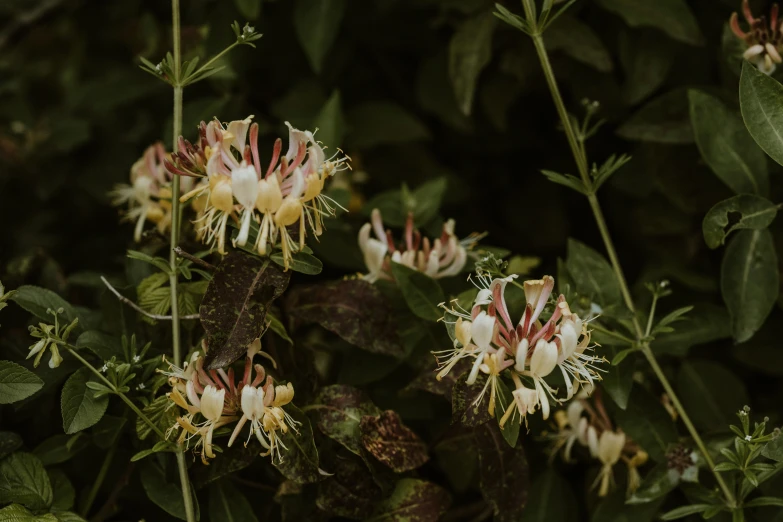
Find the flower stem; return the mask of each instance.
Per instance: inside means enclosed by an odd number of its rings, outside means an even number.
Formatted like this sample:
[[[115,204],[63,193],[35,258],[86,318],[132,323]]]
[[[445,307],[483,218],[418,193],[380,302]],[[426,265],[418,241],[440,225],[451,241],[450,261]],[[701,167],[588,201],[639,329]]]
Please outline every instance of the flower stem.
[[[93,504],[98,492],[104,481],[118,446],[114,444],[110,446],[94,483],[89,492],[87,499],[81,512],[82,517],[86,519]]]
[[[123,393],[118,390],[111,381],[110,381],[98,370],[78,353],[75,347],[68,344],[62,345],[67,349],[72,356],[78,360],[102,381],[113,393],[121,398],[140,419],[144,422],[163,440],[165,440],[165,435],[139,408]]]
[[[522,0],[528,22],[533,29],[530,34],[552,97],[563,127],[581,178],[584,184],[589,202],[606,249],[612,267],[619,285],[624,302],[633,316],[632,320],[638,343],[653,371],[671,400],[686,427],[705,459],[725,497],[728,506],[733,508],[736,504],[735,497],[720,474],[714,470],[715,464],[698,432],[691,421],[671,384],[659,365],[648,343],[643,341],[645,335],[637,316],[630,290],[624,275],[598,199],[592,188],[592,181],[589,175],[586,157],[572,124],[560,92],[541,33],[538,29],[532,0]]]
[[[181,217],[180,198],[180,177],[175,175],[172,181],[172,220],[169,257],[170,267],[171,308],[172,322],[172,353],[175,366],[181,366],[182,361],[178,293],[178,263],[176,251],[179,241]],[[182,132],[182,117],[183,95],[181,64],[180,0],[172,0],[172,31],[174,71],[173,109],[172,149],[174,149]],[[178,442],[176,455],[185,512],[187,522],[196,522],[195,513],[186,463],[182,444]]]

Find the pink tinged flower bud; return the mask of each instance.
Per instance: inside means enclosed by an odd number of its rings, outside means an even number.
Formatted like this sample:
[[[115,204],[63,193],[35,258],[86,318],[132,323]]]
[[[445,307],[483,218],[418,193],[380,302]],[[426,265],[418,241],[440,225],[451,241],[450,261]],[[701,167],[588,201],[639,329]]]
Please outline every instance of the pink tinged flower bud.
[[[472,322],[471,331],[471,336],[475,344],[482,350],[488,349],[494,333],[495,323],[495,318],[491,317],[487,313],[482,311]]]
[[[211,385],[207,385],[201,397],[201,414],[208,420],[214,422],[218,421],[221,417],[224,404],[225,394],[225,390],[223,389],[218,390],[217,388]]]
[[[253,420],[261,420],[265,412],[264,397],[264,392],[263,388],[257,388],[247,385],[242,389],[241,402],[241,407],[244,415]]]
[[[527,303],[534,310],[529,321],[529,324],[533,324],[537,320],[544,308],[554,288],[554,279],[550,276],[544,276],[544,278],[539,280],[530,280],[524,282],[524,287]]]
[[[233,193],[231,183],[228,179],[220,179],[215,185],[210,194],[210,203],[217,209],[224,212],[229,212],[233,211]]]
[[[230,122],[227,127],[227,131],[231,137],[231,141],[227,140],[224,140],[224,147],[227,151],[231,145],[232,146],[243,155],[245,149],[247,133],[253,117],[252,115],[243,120],[238,120]]]
[[[743,57],[748,60],[752,59],[765,51],[764,45],[759,44],[755,44],[750,47],[743,53]]]
[[[275,223],[279,226],[283,227],[291,225],[295,223],[300,219],[302,212],[302,205],[301,200],[297,197],[286,197],[278,210],[275,214]]]
[[[309,139],[307,133],[294,128],[289,122],[285,122],[285,124],[289,130],[289,148],[285,157],[289,162],[295,158],[296,158],[302,145],[306,145]]]
[[[558,355],[558,350],[555,342],[547,342],[543,339],[539,339],[536,345],[530,361],[530,372],[539,377],[544,377],[550,374],[557,365]]]
[[[255,204],[257,209],[264,214],[276,212],[282,204],[283,198],[279,182],[277,176],[271,176],[258,182],[258,195]]]
[[[607,430],[602,433],[598,442],[598,457],[602,463],[609,465],[614,465],[619,460],[626,441],[626,437],[624,433],[617,433]]]
[[[529,348],[529,344],[528,339],[524,338],[518,343],[515,359],[515,370],[519,372],[524,372]]]
[[[458,342],[464,347],[468,346],[471,339],[472,321],[463,320],[461,317],[457,319],[455,326],[455,337]]]

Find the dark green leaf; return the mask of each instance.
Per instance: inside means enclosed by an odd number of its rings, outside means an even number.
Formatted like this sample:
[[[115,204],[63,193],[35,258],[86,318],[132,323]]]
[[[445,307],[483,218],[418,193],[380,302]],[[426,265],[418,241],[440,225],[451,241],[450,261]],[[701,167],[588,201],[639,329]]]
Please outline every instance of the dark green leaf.
[[[677,378],[677,391],[684,406],[697,428],[704,431],[717,430],[727,430],[729,425],[736,421],[735,413],[749,402],[747,392],[743,383],[729,370],[716,362],[701,360],[690,360],[683,363]]]
[[[93,442],[100,448],[107,449],[115,445],[127,422],[127,418],[107,415],[104,415],[102,419],[92,428]]]
[[[286,311],[290,316],[303,323],[315,322],[353,345],[373,353],[401,357],[405,356],[405,350],[399,338],[393,313],[387,301],[377,288],[363,280],[342,280],[323,284],[296,287],[286,297]]]
[[[626,410],[629,398],[633,385],[633,373],[630,369],[629,365],[624,366],[620,366],[618,362],[616,365],[613,358],[612,364],[604,367],[606,373],[602,373],[602,387],[608,394],[621,410]]]
[[[747,229],[759,230],[768,227],[776,216],[779,206],[762,197],[749,194],[742,194],[720,202],[711,208],[705,216],[702,226],[704,237],[708,247],[713,249],[718,247],[724,243],[728,235],[734,230]]]
[[[167,473],[150,458],[141,463],[140,478],[145,491],[149,499],[170,515],[182,520],[186,520],[185,506],[179,479],[175,477],[167,477]],[[191,490],[195,512],[196,521],[200,519],[198,500],[194,490]]]
[[[58,519],[53,514],[49,513],[42,515],[34,515],[30,510],[19,504],[12,504],[0,509],[0,521],[7,522],[58,522]]]
[[[601,72],[610,72],[613,68],[612,60],[608,51],[598,36],[588,25],[574,17],[566,15],[560,17],[547,28],[546,35],[547,47],[553,50],[561,50],[574,59],[592,67]]]
[[[16,433],[8,431],[0,431],[0,459],[4,458],[18,449],[23,445],[22,438]]]
[[[576,512],[576,500],[568,482],[550,468],[543,473],[537,476],[530,489],[528,496],[530,500],[521,517],[517,519],[513,518],[501,518],[500,520],[527,522],[548,522],[557,520],[559,522],[574,522],[578,519]]]
[[[44,466],[48,466],[68,461],[87,447],[90,443],[89,438],[83,431],[74,435],[60,434],[50,437],[34,448],[33,453],[40,459]]]
[[[321,72],[323,65],[324,59],[339,34],[340,24],[346,7],[344,0],[297,0],[294,11],[294,24],[299,41],[306,54],[312,69],[317,73]]]
[[[783,436],[778,436],[777,438],[766,444],[766,445],[762,451],[762,455],[772,460],[779,462],[783,462]]]
[[[209,487],[209,512],[210,520],[214,521],[229,522],[257,522],[258,520],[251,505],[242,493],[228,479],[215,482]]]
[[[9,404],[23,400],[33,395],[43,387],[44,383],[39,377],[22,366],[10,361],[0,361],[0,404]]]
[[[293,271],[303,273],[309,275],[316,275],[322,272],[323,265],[319,259],[312,255],[305,252],[297,252],[292,255],[292,258],[289,263],[289,269]],[[269,256],[278,266],[285,267],[285,262],[282,252],[276,251]]]
[[[342,110],[340,93],[336,89],[319,112],[315,119],[314,125],[318,130],[315,137],[324,144],[328,151],[335,150],[342,145],[345,125]],[[292,265],[292,269],[299,271],[303,271],[295,269]]]
[[[406,478],[399,481],[390,497],[381,502],[377,505],[373,515],[367,522],[436,522],[449,506],[450,498],[446,490],[430,482],[410,478]]]
[[[658,502],[653,502],[637,505],[627,505],[624,491],[616,491],[601,502],[593,513],[590,522],[652,522],[659,513],[662,500]]]
[[[734,339],[738,342],[748,341],[762,325],[774,306],[779,293],[779,279],[778,262],[772,236],[766,228],[762,230],[744,230],[737,233],[726,248],[721,268],[721,293],[731,316]]]
[[[396,412],[388,410],[378,415],[366,415],[362,417],[360,425],[362,446],[381,462],[388,466],[397,473],[413,470],[419,467],[429,460],[429,457],[426,444],[411,430],[403,424],[401,419]]]
[[[117,337],[94,330],[90,330],[82,333],[76,340],[76,347],[80,349],[87,349],[97,355],[101,360],[106,361],[110,360],[112,356],[120,356],[122,352],[122,348]]]
[[[661,515],[661,520],[675,520],[695,514],[703,513],[713,507],[711,504],[695,504],[694,505],[684,506],[671,510]]]
[[[435,280],[424,274],[399,263],[391,262],[391,268],[393,276],[409,308],[417,316],[428,321],[437,321],[444,315],[438,304],[445,302],[445,296],[440,286]]]
[[[617,425],[621,426],[627,435],[638,444],[649,454],[651,459],[659,462],[664,460],[667,447],[678,440],[678,435],[675,427],[668,413],[656,398],[639,385],[633,388],[626,410],[617,409],[614,413]]]
[[[499,424],[508,408],[516,408],[511,391],[502,379],[497,379],[497,387],[498,389],[496,399],[495,416],[497,420],[500,431],[506,441],[512,448],[516,446],[521,426],[521,420],[516,413],[512,413],[503,426]]]
[[[370,471],[361,459],[337,457],[333,473],[333,476],[318,484],[318,494],[316,498],[316,503],[321,510],[331,514],[356,520],[366,520],[372,513],[373,509],[380,499],[382,490],[375,483]]]
[[[34,511],[44,510],[50,506],[53,500],[53,494],[49,478],[40,460],[34,455],[27,453],[15,453],[0,462],[0,503],[18,503]]]
[[[245,353],[249,344],[260,336],[265,326],[265,316],[271,302],[282,294],[287,287],[291,273],[284,273],[267,260],[236,251],[231,251],[216,269],[199,309],[201,323],[207,334],[209,349],[204,365],[211,369],[222,368],[233,362]]]
[[[755,143],[738,117],[716,98],[697,90],[689,90],[690,113],[695,139],[704,160],[718,177],[737,194],[752,193],[763,196],[769,192],[769,185],[766,158]]]
[[[453,35],[449,45],[449,74],[457,101],[462,112],[466,115],[470,115],[478,78],[481,72],[491,59],[492,45],[492,38],[496,24],[496,19],[491,12],[485,12],[464,21]]]
[[[658,0],[654,3],[642,2],[635,0],[599,0],[599,5],[619,15],[632,27],[644,26],[655,27],[675,39],[691,45],[703,45],[704,40],[697,22],[689,8],[685,0]]]
[[[739,93],[742,116],[749,132],[758,145],[779,164],[783,164],[783,114],[779,111],[783,98],[783,86],[776,80],[760,71],[747,61],[743,62]]]
[[[361,104],[348,113],[348,120],[351,126],[350,144],[357,148],[369,148],[384,144],[403,143],[430,139],[430,133],[426,126],[412,114],[402,107],[392,102],[386,101],[372,101]]]
[[[48,474],[53,492],[53,500],[51,508],[55,512],[70,510],[74,505],[76,492],[66,473],[59,469],[49,469]]]
[[[261,10],[262,0],[235,0],[235,4],[241,15],[246,19],[251,20],[255,20],[259,17]]]
[[[665,461],[649,472],[642,482],[640,486],[628,500],[628,504],[642,504],[654,501],[663,497],[673,490],[680,482],[680,475],[676,469],[669,469]]]
[[[364,415],[379,415],[381,412],[361,390],[350,386],[342,385],[331,385],[321,389],[315,403],[320,406],[315,410],[318,417],[317,426],[324,434],[338,442],[350,451],[358,455],[362,455],[362,435],[360,429],[360,423]]]
[[[484,393],[480,402],[476,400],[481,395],[486,383],[486,375],[480,373],[476,381],[473,385],[468,385],[466,381],[469,370],[461,374],[454,384],[451,395],[452,405],[452,423],[459,421],[465,426],[472,427],[478,426],[487,422],[491,419],[489,412],[489,393]]]
[[[618,135],[628,140],[672,144],[689,143],[693,142],[694,138],[688,110],[689,106],[686,91],[682,89],[676,89],[655,98],[643,106],[621,125],[617,131]]]
[[[525,508],[527,502],[529,485],[529,470],[524,450],[521,444],[512,449],[503,438],[497,425],[493,423],[487,423],[475,428],[474,432],[479,458],[479,470],[482,494],[494,511],[496,521],[502,522],[519,520],[520,514],[528,512]]]
[[[282,452],[282,459],[273,462],[274,466],[288,479],[301,484],[316,482],[324,478],[318,465],[319,460],[318,452],[313,439],[313,431],[309,420],[304,413],[294,406],[290,404],[285,407],[286,412],[296,421],[302,423],[297,426],[297,430],[289,429],[287,433],[281,435],[281,441],[287,449]]]
[[[589,297],[604,307],[620,302],[620,292],[616,277],[611,266],[602,255],[586,245],[569,237],[566,264],[568,271],[575,281],[579,293]]]
[[[69,323],[78,317],[74,308],[57,294],[47,289],[29,285],[25,285],[17,288],[11,299],[23,308],[34,315],[39,319],[47,323],[54,324],[54,319],[53,315],[47,313],[47,308],[56,311],[61,308],[65,311],[58,315],[61,323]]]
[[[62,393],[61,406],[63,421],[63,428],[66,434],[72,434],[95,425],[103,416],[108,406],[109,399],[107,395],[103,395],[98,398],[94,398],[94,391],[87,387],[87,383],[91,380],[91,372],[86,368],[82,368],[73,374],[65,383]]]
[[[687,316],[687,327],[679,328],[671,333],[665,333],[658,335],[652,345],[653,349],[658,353],[666,353],[681,356],[685,356],[691,346],[710,342],[731,336],[731,322],[727,312],[723,307],[719,307],[710,303],[701,303],[694,306],[693,310]]]

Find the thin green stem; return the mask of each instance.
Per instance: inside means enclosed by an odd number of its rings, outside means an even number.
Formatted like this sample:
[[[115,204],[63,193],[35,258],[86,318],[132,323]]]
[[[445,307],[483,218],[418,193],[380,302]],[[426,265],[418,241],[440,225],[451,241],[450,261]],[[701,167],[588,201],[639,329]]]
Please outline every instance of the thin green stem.
[[[173,358],[175,366],[181,366],[182,362],[178,292],[178,280],[179,276],[177,255],[175,250],[179,243],[181,217],[180,198],[180,177],[174,175],[172,185],[172,220],[169,257],[171,272],[170,278],[172,327],[172,346]],[[172,147],[176,147],[179,137],[182,133],[183,84],[181,67],[182,59],[181,55],[180,0],[172,0],[172,30],[174,73],[175,80],[173,92],[173,114]],[[180,442],[177,446],[176,455],[186,518],[187,522],[196,522],[195,512],[183,447]]]
[[[657,293],[653,293],[652,300],[647,323],[644,336],[649,337],[651,333],[655,314],[657,303],[659,297]]]
[[[204,71],[221,58],[227,53],[231,51],[236,46],[240,45],[240,42],[236,41],[202,65],[197,71],[193,73],[190,77],[196,76],[203,71]]]
[[[91,509],[98,492],[104,481],[118,446],[114,444],[110,446],[110,447],[105,457],[95,481],[90,490],[87,498],[81,511],[81,516],[86,519]]]
[[[629,344],[633,345],[637,343],[635,340],[623,335],[619,333],[605,328],[596,322],[590,322],[590,328],[596,331],[623,341]]]
[[[162,440],[165,440],[165,435],[139,408],[123,393],[118,390],[111,381],[110,381],[97,369],[79,354],[74,346],[67,344],[62,345],[67,349],[72,356],[78,360],[102,381],[113,393],[121,398],[141,420],[147,424]]]
[[[648,343],[643,341],[645,336],[635,312],[635,306],[618,258],[615,247],[598,200],[592,188],[592,181],[589,175],[586,157],[583,152],[567,111],[554,74],[543,39],[537,25],[533,0],[522,0],[528,22],[533,29],[530,34],[536,50],[552,97],[563,127],[581,178],[584,184],[589,202],[606,249],[612,267],[619,285],[623,299],[632,316],[632,320],[638,343],[653,371],[671,400],[687,429],[704,457],[725,497],[728,506],[733,508],[736,504],[735,497],[720,474],[714,470],[715,465],[701,437],[691,421],[672,386],[660,367]]]

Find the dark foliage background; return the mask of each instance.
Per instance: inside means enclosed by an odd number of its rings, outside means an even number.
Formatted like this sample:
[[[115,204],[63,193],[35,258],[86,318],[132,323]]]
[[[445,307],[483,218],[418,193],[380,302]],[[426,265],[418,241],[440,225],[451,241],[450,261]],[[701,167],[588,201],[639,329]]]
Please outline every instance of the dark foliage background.
[[[448,181],[440,215],[456,218],[458,235],[487,231],[488,243],[543,260],[536,273],[555,273],[571,236],[604,251],[588,205],[581,195],[545,180],[540,169],[577,174],[531,43],[520,33],[497,20],[493,29],[490,61],[479,75],[469,116],[460,110],[449,69],[449,47],[461,26],[492,11],[495,2],[482,0],[235,0],[182,0],[184,57],[214,55],[233,41],[230,23],[248,19],[263,36],[256,48],[240,47],[229,54],[220,73],[185,91],[184,134],[193,138],[198,122],[216,116],[227,122],[253,113],[268,144],[284,133],[286,120],[301,128],[320,127],[318,138],[341,146],[353,159],[353,211],[333,225],[316,251],[325,262],[324,280],[363,269],[354,236],[367,215],[361,204],[380,192],[443,177]],[[149,144],[161,139],[170,147],[171,89],[137,68],[139,54],[155,62],[171,47],[169,4],[157,1],[5,0],[0,8],[0,278],[8,289],[29,283],[55,290],[75,305],[116,311],[119,307],[96,283],[97,273],[138,282],[142,269],[125,261],[125,250],[132,245],[132,224],[121,224],[106,194],[115,184],[127,181],[129,168]],[[555,70],[570,111],[581,112],[581,99],[597,100],[605,123],[589,144],[589,158],[599,163],[613,153],[628,153],[634,157],[599,194],[626,273],[643,303],[642,281],[670,278],[675,294],[661,305],[667,310],[697,302],[696,327],[661,350],[667,371],[676,382],[682,359],[716,362],[734,373],[729,382],[709,383],[732,390],[716,403],[729,424],[737,408],[748,401],[756,413],[780,420],[783,378],[783,357],[777,330],[782,311],[776,306],[763,329],[745,344],[733,344],[719,287],[722,251],[708,250],[701,231],[702,218],[712,205],[733,195],[702,161],[692,135],[686,89],[698,87],[737,109],[739,61],[730,57],[724,27],[738,0],[694,0],[687,2],[700,31],[682,31],[677,15],[661,10],[646,23],[633,27],[606,6],[620,0],[581,0],[546,34]],[[0,409],[0,427],[20,433],[29,449],[60,432],[58,397],[54,390],[33,409]],[[393,388],[374,389],[375,402],[395,409],[421,433],[435,433],[448,416],[448,405],[438,399],[399,398]],[[12,306],[2,312],[1,357],[19,360],[27,351],[27,314]],[[572,520],[587,519],[596,499],[585,490],[592,479],[586,469],[557,466],[575,497]],[[160,513],[135,486],[120,519],[162,520]],[[94,478],[101,461],[86,453],[67,470],[78,491]],[[548,468],[539,442],[525,438],[533,483]],[[270,487],[244,490],[267,512],[280,516]],[[242,473],[240,480],[269,481],[273,471],[260,465]],[[770,162],[771,201],[781,200],[780,167]],[[422,471],[431,480],[448,485],[443,469],[434,464]],[[481,498],[474,487],[455,502],[459,509]],[[165,242],[150,231],[144,249],[162,248]],[[306,48],[325,52],[317,73]],[[116,459],[110,477],[125,473],[127,459]],[[690,381],[680,381],[684,397],[698,395]],[[161,346],[167,347],[165,328],[157,328]],[[781,246],[778,221],[769,228]],[[504,0],[505,7],[520,13],[518,3]],[[757,13],[769,7],[763,2],[754,2]],[[707,407],[693,398],[695,408]]]

